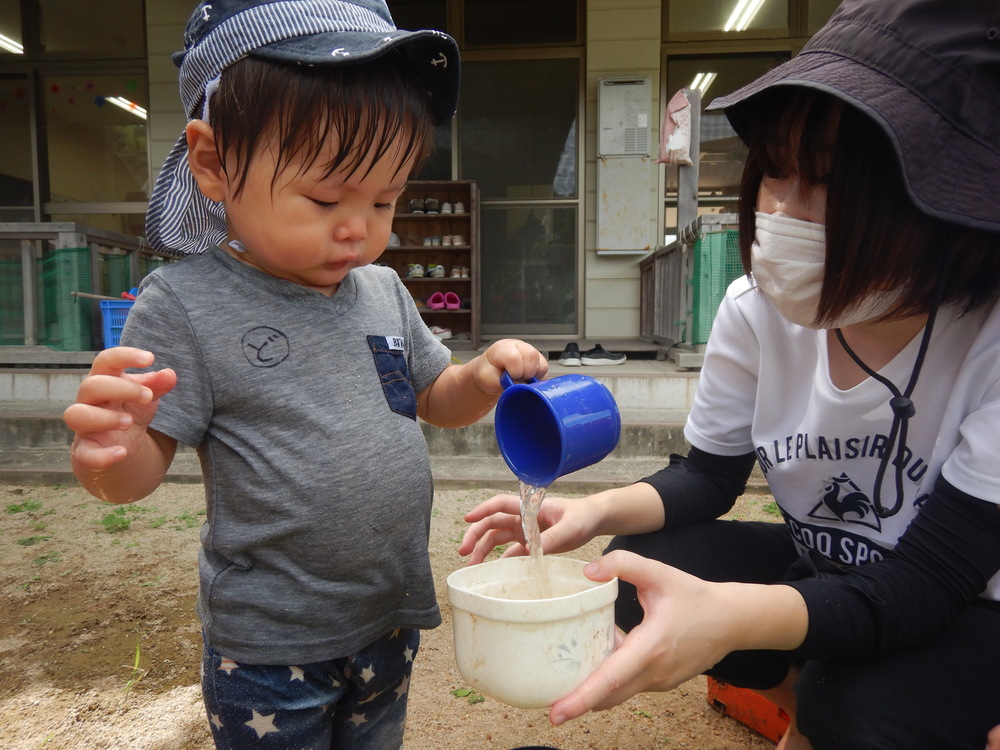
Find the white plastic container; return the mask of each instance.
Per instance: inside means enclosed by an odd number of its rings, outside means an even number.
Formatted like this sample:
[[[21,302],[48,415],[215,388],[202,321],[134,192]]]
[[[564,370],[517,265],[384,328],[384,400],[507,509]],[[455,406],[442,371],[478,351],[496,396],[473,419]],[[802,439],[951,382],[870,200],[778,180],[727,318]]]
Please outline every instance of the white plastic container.
[[[613,650],[615,642],[614,605],[618,590],[617,579],[603,583],[593,582],[582,573],[583,561],[545,555],[542,559],[551,584],[553,598],[540,599],[532,560],[528,557],[505,558],[454,571],[447,579],[449,601],[452,606],[456,660],[461,674],[471,687],[504,703],[521,708],[547,707],[579,686]]]

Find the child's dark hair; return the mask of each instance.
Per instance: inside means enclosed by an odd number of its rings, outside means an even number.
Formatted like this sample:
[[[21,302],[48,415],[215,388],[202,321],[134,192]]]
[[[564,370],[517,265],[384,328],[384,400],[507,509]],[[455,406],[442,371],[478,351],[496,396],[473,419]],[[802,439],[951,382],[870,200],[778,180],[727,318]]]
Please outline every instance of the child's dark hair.
[[[745,135],[749,150],[741,187],[740,210],[740,244],[744,268],[749,272],[759,186],[764,175],[797,175],[805,186],[826,186],[826,268],[818,314],[821,322],[831,320],[880,291],[903,289],[902,305],[891,315],[896,318],[930,311],[939,283],[943,283],[941,302],[955,304],[967,311],[995,299],[1000,286],[1000,234],[966,227],[929,216],[918,209],[907,191],[896,151],[884,131],[865,113],[824,92],[787,87],[762,95],[767,99],[756,104]]]
[[[417,78],[394,52],[371,61],[327,66],[301,66],[281,64],[246,57],[225,69],[209,107],[210,124],[214,130],[220,158],[232,157],[230,177],[236,180],[236,194],[244,189],[248,167],[259,147],[274,137],[277,149],[274,181],[293,158],[302,157],[302,170],[312,167],[323,153],[321,146],[331,141],[338,146],[325,168],[327,176],[339,170],[352,175],[370,156],[372,165],[400,140],[400,165],[412,157],[414,174],[429,154],[432,141],[432,119],[428,96]]]

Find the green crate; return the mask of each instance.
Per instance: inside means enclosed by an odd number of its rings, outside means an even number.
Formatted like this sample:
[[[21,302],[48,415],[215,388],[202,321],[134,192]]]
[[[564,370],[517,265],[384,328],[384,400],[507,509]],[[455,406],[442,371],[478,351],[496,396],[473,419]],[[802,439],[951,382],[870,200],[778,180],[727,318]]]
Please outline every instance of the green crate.
[[[744,273],[740,257],[738,231],[733,230],[703,233],[695,242],[693,248],[693,273],[692,344],[706,344],[714,318],[730,283]]]
[[[9,345],[24,345],[23,283],[20,260],[1,260],[0,265],[0,346]]]
[[[89,351],[93,349],[92,336],[92,305],[80,302],[72,295],[73,291],[91,292],[90,248],[60,248],[51,251],[37,262],[36,271],[38,275],[39,303],[39,344],[63,351]]]
[[[103,253],[99,255],[101,261],[102,283],[103,293],[107,296],[118,297],[123,292],[128,292],[133,286],[130,282],[130,256]]]
[[[172,262],[170,259],[159,256],[149,255],[140,255],[139,262],[140,278],[143,278],[155,269],[165,266]]]

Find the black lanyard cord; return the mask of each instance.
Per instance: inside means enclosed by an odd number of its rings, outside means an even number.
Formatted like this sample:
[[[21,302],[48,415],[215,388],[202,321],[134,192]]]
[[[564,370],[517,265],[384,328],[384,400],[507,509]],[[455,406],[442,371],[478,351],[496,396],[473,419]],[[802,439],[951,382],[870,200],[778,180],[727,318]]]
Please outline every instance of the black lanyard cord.
[[[943,275],[936,288],[933,303],[930,309],[909,381],[903,393],[888,379],[874,371],[862,361],[846,342],[840,328],[833,330],[840,344],[857,365],[868,375],[886,386],[892,395],[889,404],[894,415],[888,438],[888,444],[882,452],[876,476],[872,501],[877,515],[883,519],[899,512],[903,502],[903,472],[909,419],[915,415],[915,407],[910,397],[914,389],[926,355],[945,285]],[[881,489],[891,454],[898,436],[899,440],[895,462],[895,483],[896,497],[892,507],[886,508],[881,501]]]

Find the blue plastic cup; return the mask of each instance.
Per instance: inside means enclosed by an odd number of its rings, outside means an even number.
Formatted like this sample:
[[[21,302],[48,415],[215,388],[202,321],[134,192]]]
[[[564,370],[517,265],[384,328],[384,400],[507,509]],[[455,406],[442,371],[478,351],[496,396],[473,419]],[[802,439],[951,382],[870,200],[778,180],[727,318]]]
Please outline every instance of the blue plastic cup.
[[[620,438],[621,422],[618,407],[609,389],[596,379],[583,375],[569,374],[542,381],[534,378],[525,383],[515,383],[506,372],[500,377],[504,388],[496,406],[494,418],[497,442],[505,462],[519,480],[535,487],[546,487],[559,478],[598,462],[614,450]]]

